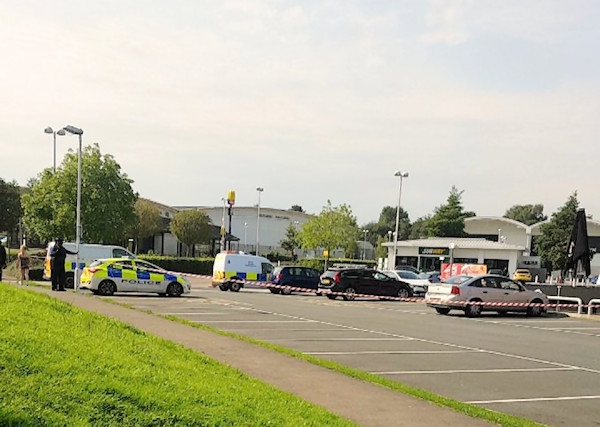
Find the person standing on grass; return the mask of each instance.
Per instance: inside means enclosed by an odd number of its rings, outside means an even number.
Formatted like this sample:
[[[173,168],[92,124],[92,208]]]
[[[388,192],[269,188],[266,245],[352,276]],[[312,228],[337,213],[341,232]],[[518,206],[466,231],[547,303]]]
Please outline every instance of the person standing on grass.
[[[7,261],[7,253],[1,241],[0,243],[0,282],[2,281],[3,269],[7,268],[6,267]]]
[[[29,283],[29,279],[30,259],[28,252],[27,254],[26,246],[22,245],[18,253],[17,258],[17,265],[19,277],[19,285],[26,284],[28,287]]]
[[[52,291],[65,291],[66,280],[65,261],[68,254],[75,255],[78,253],[70,251],[63,247],[63,242],[62,238],[57,238],[55,244],[50,252],[51,262],[51,271]]]

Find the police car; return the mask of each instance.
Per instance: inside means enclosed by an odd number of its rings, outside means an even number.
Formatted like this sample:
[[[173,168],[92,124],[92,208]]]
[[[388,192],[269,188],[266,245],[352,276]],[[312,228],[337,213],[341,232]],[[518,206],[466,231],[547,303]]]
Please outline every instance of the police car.
[[[174,274],[146,261],[136,259],[114,258],[96,260],[83,270],[81,278],[80,288],[90,290],[95,294],[106,296],[112,295],[116,292],[132,292],[157,293],[162,296],[178,297],[191,292],[191,286],[183,276]]]

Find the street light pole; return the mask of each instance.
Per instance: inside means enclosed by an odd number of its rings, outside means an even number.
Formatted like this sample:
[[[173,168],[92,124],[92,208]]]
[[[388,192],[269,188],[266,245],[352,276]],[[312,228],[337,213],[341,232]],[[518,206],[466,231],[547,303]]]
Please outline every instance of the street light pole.
[[[223,203],[222,217],[220,235],[221,233],[220,250],[225,252],[226,248],[226,235],[225,220],[226,202],[226,198],[222,197],[221,200]]]
[[[363,248],[362,259],[365,260],[366,258],[366,242],[368,231],[368,229],[363,229],[362,231],[364,234]]]
[[[394,239],[393,254],[393,258],[392,269],[395,269],[396,265],[397,251],[397,247],[399,228],[399,216],[401,201],[402,182],[404,178],[408,177],[408,172],[403,173],[400,171],[395,171],[394,176],[400,177],[399,184],[398,201],[396,214],[396,218]]]
[[[81,192],[82,170],[82,138],[83,130],[70,125],[69,125],[64,128],[65,131],[79,136],[78,155],[77,191],[76,220],[76,257],[75,280],[74,287],[76,291],[79,290],[80,278],[81,270],[79,253],[81,237]]]
[[[50,127],[48,127],[43,131],[47,134],[53,134],[53,171],[55,174],[56,170],[56,136],[57,134],[62,136],[66,134],[64,129],[57,130],[59,131],[55,131]]]
[[[257,187],[256,189],[258,193],[257,217],[257,225],[256,246],[256,252],[255,250],[257,257],[259,254],[259,248],[260,228],[260,213],[261,193],[265,190],[261,187]]]
[[[246,222],[244,222],[244,252],[248,251],[247,250],[247,231],[248,223]]]

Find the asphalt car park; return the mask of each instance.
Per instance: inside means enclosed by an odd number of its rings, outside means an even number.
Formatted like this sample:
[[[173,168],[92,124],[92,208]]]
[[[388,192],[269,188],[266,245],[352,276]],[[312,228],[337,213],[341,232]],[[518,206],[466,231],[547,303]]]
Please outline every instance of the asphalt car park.
[[[355,301],[332,300],[312,294],[298,294],[283,298],[261,289],[245,289],[239,293],[224,293],[209,287],[208,281],[197,280],[192,283],[192,293],[176,299],[167,299],[147,294],[118,294],[110,298],[138,308],[166,315],[172,315],[220,329],[242,334],[346,365],[431,391],[438,394],[498,411],[524,417],[549,425],[596,426],[600,415],[600,330],[600,322],[558,314],[551,314],[538,318],[529,318],[523,315],[486,313],[477,319],[467,318],[460,312],[443,317],[423,304],[365,298]]]

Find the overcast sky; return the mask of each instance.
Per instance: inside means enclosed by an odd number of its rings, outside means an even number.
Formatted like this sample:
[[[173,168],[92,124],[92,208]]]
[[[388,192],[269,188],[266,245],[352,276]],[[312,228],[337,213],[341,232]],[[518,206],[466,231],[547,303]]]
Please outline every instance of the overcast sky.
[[[229,189],[236,190],[238,205],[251,206],[258,202],[257,186],[264,187],[260,206],[286,209],[297,203],[310,213],[318,213],[327,202],[349,204],[361,224],[377,219],[383,205],[397,205],[399,180],[393,176],[396,169],[410,173],[402,187],[402,204],[413,221],[445,202],[453,184],[463,191],[463,207],[480,215],[500,216],[514,204],[542,203],[548,216],[564,203],[575,189],[586,212],[600,218],[599,157],[600,109],[600,2],[593,0],[423,0],[255,1],[250,0],[186,1],[66,1],[0,0],[0,56],[2,60],[0,87],[1,161],[0,177],[24,185],[52,162],[52,135],[44,134],[44,128],[73,125],[84,129],[83,144],[99,143],[102,153],[113,155],[134,182],[134,188],[141,196],[169,205],[218,205]],[[59,163],[68,148],[77,148],[77,137],[57,137]]]

